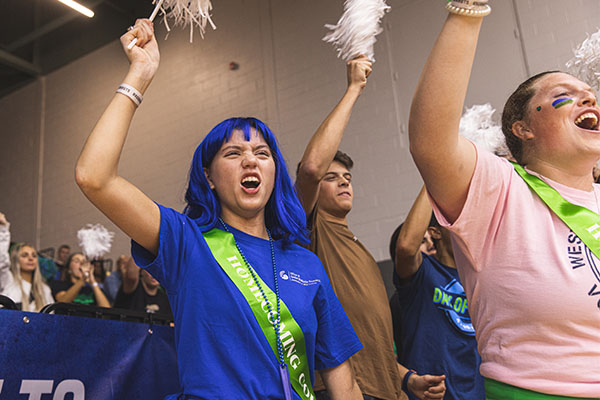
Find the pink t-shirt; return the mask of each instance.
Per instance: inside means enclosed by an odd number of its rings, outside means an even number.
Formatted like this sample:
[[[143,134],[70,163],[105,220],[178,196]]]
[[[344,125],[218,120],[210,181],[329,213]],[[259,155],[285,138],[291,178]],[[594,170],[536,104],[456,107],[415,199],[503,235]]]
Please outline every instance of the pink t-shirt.
[[[578,238],[543,202],[516,173],[509,162],[490,153],[478,149],[478,159],[465,205],[459,217],[453,224],[449,224],[434,204],[434,210],[439,222],[452,231],[453,248],[461,279],[467,295],[470,315],[475,328],[479,351],[482,358],[481,375],[516,386],[544,393],[578,397],[600,397],[600,262]],[[600,185],[594,185],[594,191],[587,192],[571,188],[541,177],[567,200],[595,211],[599,212]]]

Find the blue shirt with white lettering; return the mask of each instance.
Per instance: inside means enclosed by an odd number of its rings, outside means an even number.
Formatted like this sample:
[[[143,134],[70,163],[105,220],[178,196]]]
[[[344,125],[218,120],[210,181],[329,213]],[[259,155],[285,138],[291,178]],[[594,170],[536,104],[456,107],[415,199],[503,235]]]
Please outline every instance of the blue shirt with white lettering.
[[[443,265],[434,257],[422,253],[423,261],[415,275],[407,283],[401,283],[394,273],[394,282],[399,296],[400,314],[393,317],[400,319],[401,341],[399,348],[398,361],[407,368],[415,370],[420,374],[446,375],[446,390],[445,399],[468,400],[485,399],[484,382],[479,370],[481,359],[478,353],[474,331],[468,311],[467,299],[456,269]],[[417,398],[409,394],[411,400]]]
[[[175,320],[175,334],[180,380],[184,397],[171,398],[230,399],[283,399],[281,380],[277,359],[243,295],[214,259],[202,235],[202,228],[188,217],[176,211],[159,205],[161,217],[159,254],[155,258],[137,243],[132,242],[132,254],[137,264],[150,272],[167,291]],[[280,296],[303,331],[311,379],[314,383],[314,369],[334,368],[362,348],[361,344],[331,287],[327,276],[319,260],[313,253],[294,244],[283,246],[282,241],[276,240],[274,246]],[[274,279],[269,241],[229,228],[250,264],[266,284],[274,291]],[[294,392],[293,399],[301,398]]]

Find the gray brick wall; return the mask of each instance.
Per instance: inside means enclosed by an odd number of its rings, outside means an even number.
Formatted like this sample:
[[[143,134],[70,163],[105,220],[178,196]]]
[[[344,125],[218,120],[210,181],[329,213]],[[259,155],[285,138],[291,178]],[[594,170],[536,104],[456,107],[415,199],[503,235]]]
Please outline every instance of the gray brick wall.
[[[120,173],[159,203],[181,210],[188,168],[195,147],[210,128],[229,115],[256,116],[270,124],[277,135],[292,172],[313,132],[342,95],[345,88],[345,65],[321,38],[325,34],[324,23],[335,23],[343,10],[343,1],[236,0],[214,3],[214,19],[219,29],[208,32],[204,41],[196,34],[193,45],[188,42],[189,31],[173,30],[166,41],[163,27],[157,27],[162,64],[135,118],[122,157]],[[0,209],[11,218],[14,239],[38,243],[41,248],[68,243],[76,247],[75,233],[83,224],[100,222],[116,233],[112,256],[129,252],[128,239],[84,198],[73,181],[73,167],[83,143],[126,72],[127,62],[116,41],[47,76],[42,147],[40,123],[41,83],[34,83],[0,101],[0,188]],[[422,183],[408,152],[407,127],[410,102],[423,64],[446,15],[442,2],[427,0],[390,0],[393,10],[385,17],[384,32],[377,38],[375,71],[358,103],[341,147],[354,158],[355,207],[349,219],[352,229],[380,261],[388,259],[387,238],[405,216]],[[571,0],[567,9],[564,1],[552,0],[493,1],[493,13],[485,19],[466,105],[489,102],[499,111],[505,98],[527,74],[562,67],[575,45],[596,30],[600,6],[597,0]],[[42,156],[41,205],[37,204],[40,151]],[[241,66],[236,72],[227,68],[232,60]]]

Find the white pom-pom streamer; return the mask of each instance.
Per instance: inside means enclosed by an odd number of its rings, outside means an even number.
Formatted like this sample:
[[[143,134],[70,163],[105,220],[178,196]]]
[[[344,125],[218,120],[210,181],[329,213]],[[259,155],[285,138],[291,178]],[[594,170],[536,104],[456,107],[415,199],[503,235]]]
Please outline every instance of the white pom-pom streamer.
[[[79,242],[84,254],[91,260],[97,259],[111,250],[111,244],[114,236],[114,232],[109,232],[106,228],[99,224],[91,225],[93,224],[89,224],[84,228],[80,229],[77,234]]]
[[[190,43],[193,42],[193,37],[194,25],[198,26],[200,31],[201,37],[204,38],[205,29],[208,22],[214,30],[216,26],[213,22],[210,16],[210,10],[212,10],[212,5],[210,0],[153,0],[153,4],[156,4],[151,16],[148,18],[153,22],[159,11],[163,13],[163,21],[167,30],[167,36],[171,29],[167,22],[167,18],[173,18],[176,25],[180,25],[184,27],[190,25]],[[128,44],[128,49],[132,49],[138,41],[136,37]]]
[[[336,25],[325,25],[325,27],[331,30],[322,40],[332,43],[337,49],[338,56],[346,61],[350,60],[362,54],[374,62],[374,52],[373,48],[376,41],[375,36],[381,32],[380,20],[390,8],[384,0],[346,0],[344,4],[344,13]]]
[[[509,155],[510,153],[506,145],[505,139],[500,125],[496,124],[491,118],[495,111],[489,103],[481,105],[475,105],[467,109],[461,118],[459,130],[460,134],[477,145],[478,147],[499,155]]]
[[[190,27],[190,43],[193,39],[193,30],[195,25],[199,28],[201,37],[204,38],[207,24],[210,24],[213,30],[217,28],[211,19],[210,12],[212,9],[212,5],[210,0],[164,0],[161,7],[162,12],[169,18],[173,19],[175,26]]]
[[[566,65],[568,72],[583,81],[587,83],[597,91],[600,91],[600,30],[584,40],[574,52],[574,57],[566,63]]]

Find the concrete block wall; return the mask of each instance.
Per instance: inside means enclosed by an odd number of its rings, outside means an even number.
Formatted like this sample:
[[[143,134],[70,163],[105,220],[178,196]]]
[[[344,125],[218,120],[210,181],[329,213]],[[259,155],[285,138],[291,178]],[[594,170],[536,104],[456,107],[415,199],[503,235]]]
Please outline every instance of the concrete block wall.
[[[11,240],[31,243],[35,243],[38,211],[38,183],[39,165],[41,100],[44,83],[40,81],[25,87],[10,96],[0,99],[0,211],[7,215],[11,224]]]
[[[234,0],[216,3],[213,15],[218,30],[209,30],[204,41],[196,34],[193,44],[188,42],[189,32],[175,28],[165,42],[163,26],[157,27],[162,64],[133,122],[122,157],[120,173],[158,202],[182,211],[186,177],[194,149],[211,127],[228,116],[254,116],[265,120],[277,134],[290,170],[294,170],[312,134],[343,94],[346,83],[344,63],[338,59],[332,47],[320,40],[326,32],[323,24],[336,22],[343,10],[343,1]],[[15,239],[33,242],[41,248],[68,243],[77,248],[76,231],[87,223],[100,223],[117,233],[110,257],[129,252],[128,239],[84,198],[74,183],[73,167],[84,142],[127,70],[127,62],[115,37],[116,41],[45,77],[45,82],[38,82],[0,100],[0,209],[11,218]],[[388,236],[406,215],[422,183],[408,151],[407,125],[410,102],[422,67],[445,18],[443,3],[429,0],[389,0],[392,10],[384,18],[384,29],[375,46],[376,61],[373,74],[354,111],[341,147],[354,158],[355,204],[349,219],[352,231],[366,244],[379,262],[388,259]],[[560,0],[517,0],[492,2],[493,13],[485,20],[465,106],[490,102],[500,112],[504,99],[530,73],[561,67],[571,56],[571,48],[597,29],[594,17],[600,10],[597,0],[573,0],[567,9]],[[241,65],[235,72],[228,69],[231,60]]]

